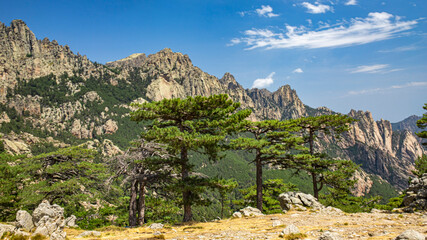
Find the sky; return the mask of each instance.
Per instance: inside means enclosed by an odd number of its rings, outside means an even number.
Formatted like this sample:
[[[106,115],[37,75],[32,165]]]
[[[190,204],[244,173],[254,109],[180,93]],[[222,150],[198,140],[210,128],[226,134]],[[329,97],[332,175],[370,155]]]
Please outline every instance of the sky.
[[[397,122],[411,115],[421,115],[426,112],[421,108],[427,101],[427,0],[273,0],[269,1],[231,0],[180,0],[98,1],[62,0],[52,1],[40,0],[20,1],[0,0],[0,21],[8,26],[13,19],[23,19],[39,39],[48,38],[69,46],[73,52],[85,55],[92,61],[103,63],[124,58],[134,53],[153,54],[165,48],[188,55],[194,64],[206,72],[220,78],[227,72],[231,73],[244,88],[266,88],[273,92],[283,85],[288,84],[296,91],[303,103],[313,107],[325,106],[337,112],[348,113],[351,109],[370,111],[376,120],[383,119]]]

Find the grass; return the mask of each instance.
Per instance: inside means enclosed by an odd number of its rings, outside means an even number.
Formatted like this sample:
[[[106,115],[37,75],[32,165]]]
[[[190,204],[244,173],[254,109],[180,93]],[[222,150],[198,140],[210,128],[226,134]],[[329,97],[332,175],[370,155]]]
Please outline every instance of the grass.
[[[307,237],[307,235],[302,233],[292,233],[287,235],[286,236],[285,234],[284,239],[288,240],[292,240],[303,239]]]

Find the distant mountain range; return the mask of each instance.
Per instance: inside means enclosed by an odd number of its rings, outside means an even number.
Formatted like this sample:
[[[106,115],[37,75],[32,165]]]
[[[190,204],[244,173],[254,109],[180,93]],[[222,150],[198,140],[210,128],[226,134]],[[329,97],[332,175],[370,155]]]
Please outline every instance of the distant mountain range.
[[[219,79],[194,66],[188,55],[164,49],[157,53],[147,56],[141,53],[103,65],[91,61],[85,56],[73,53],[68,46],[62,46],[48,39],[38,40],[22,20],[13,20],[9,27],[0,22],[0,111],[0,130],[3,134],[7,150],[12,153],[27,153],[44,148],[64,146],[90,140],[104,148],[107,156],[121,151],[115,145],[125,148],[129,141],[136,138],[141,130],[139,126],[129,121],[127,117],[130,110],[129,104],[134,101],[140,102],[200,95],[206,96],[214,94],[226,93],[235,101],[241,102],[243,108],[253,109],[252,120],[273,119],[285,119],[334,113],[326,107],[312,108],[303,104],[296,92],[288,84],[273,92],[263,89],[244,89],[229,72]],[[376,175],[401,189],[407,186],[407,180],[410,175],[416,158],[425,152],[414,132],[414,116],[392,125],[388,120],[374,121],[370,112],[352,110],[348,115],[359,120],[343,138],[323,137],[317,147],[337,157],[348,158],[361,165],[366,173]],[[366,179],[360,183],[360,192],[368,192],[373,182]]]
[[[415,132],[417,133],[422,131],[422,129],[418,128],[416,122],[423,117],[419,116],[413,115],[403,120],[396,123],[392,123],[392,127],[394,131],[402,131],[406,130],[411,132]]]

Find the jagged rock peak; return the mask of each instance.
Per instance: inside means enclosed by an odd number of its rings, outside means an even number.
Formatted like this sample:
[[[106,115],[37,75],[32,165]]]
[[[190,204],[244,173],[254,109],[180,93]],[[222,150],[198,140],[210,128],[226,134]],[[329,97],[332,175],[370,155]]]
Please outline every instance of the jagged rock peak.
[[[150,69],[154,67],[164,73],[173,71],[177,71],[177,70],[181,72],[186,71],[194,67],[191,60],[188,55],[177,52],[173,52],[170,48],[166,48],[154,54],[150,54],[147,58],[144,67]]]
[[[95,67],[93,63],[88,60],[86,56],[75,55],[68,46],[61,46],[54,39],[51,43],[46,37],[43,41],[37,39],[34,34],[22,20],[13,20],[9,28],[3,24],[0,25],[0,79],[2,84],[0,86],[0,102],[4,102],[6,97],[8,88],[13,89],[17,82],[16,78],[25,79],[35,78],[51,74],[60,75],[66,72],[70,75],[75,71],[83,69],[82,76],[88,76],[94,71]]]
[[[146,59],[147,58],[145,54],[143,53],[135,53],[125,58],[110,62],[107,62],[106,65],[112,67],[138,67],[142,66]]]
[[[234,76],[230,73],[228,72],[227,71],[221,79],[219,79],[219,82],[224,85],[227,89],[231,90],[236,89],[238,88],[243,90],[243,87],[236,81]]]

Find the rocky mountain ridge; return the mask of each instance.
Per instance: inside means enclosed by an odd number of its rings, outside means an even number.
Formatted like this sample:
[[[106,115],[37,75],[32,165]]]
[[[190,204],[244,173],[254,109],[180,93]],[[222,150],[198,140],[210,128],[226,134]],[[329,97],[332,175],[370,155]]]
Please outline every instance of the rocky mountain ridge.
[[[107,138],[120,139],[125,142],[137,136],[134,126],[129,125],[127,117],[130,101],[156,101],[161,99],[201,95],[206,96],[215,94],[226,93],[234,100],[241,103],[242,108],[249,108],[253,110],[251,120],[296,118],[313,115],[334,113],[325,107],[314,109],[304,105],[295,91],[288,84],[273,92],[263,89],[244,89],[229,72],[219,79],[194,66],[188,55],[174,52],[170,49],[164,49],[154,55],[134,54],[126,58],[103,65],[93,63],[84,56],[76,55],[66,46],[59,46],[56,41],[38,40],[22,20],[14,20],[8,28],[0,22],[0,100],[4,109],[0,116],[0,129],[12,125],[18,118],[27,128],[38,129],[50,137],[68,139],[97,139],[102,142]],[[318,147],[340,157],[349,158],[360,164],[365,171],[377,175],[401,188],[405,187],[415,159],[425,151],[411,132],[405,131],[393,132],[390,122],[385,120],[375,121],[370,113],[352,110],[348,115],[360,120],[352,125],[351,130],[340,139],[325,136]],[[37,89],[53,90],[61,96],[53,97]],[[37,85],[35,90],[26,91],[33,85]]]

